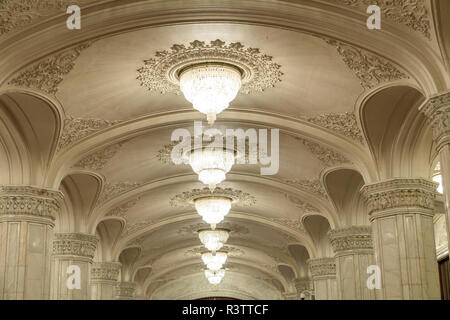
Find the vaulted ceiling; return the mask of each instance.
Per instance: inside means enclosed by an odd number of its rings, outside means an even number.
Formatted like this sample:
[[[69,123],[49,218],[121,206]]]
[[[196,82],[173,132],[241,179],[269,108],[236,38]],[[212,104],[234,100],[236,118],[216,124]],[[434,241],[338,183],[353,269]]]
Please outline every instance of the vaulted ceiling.
[[[218,1],[120,1],[11,1],[0,3],[0,133],[0,168],[5,174],[0,179],[1,184],[29,184],[60,189],[65,193],[65,206],[55,226],[57,232],[85,232],[95,234],[101,239],[95,260],[123,262],[122,277],[138,282],[141,294],[155,299],[174,298],[198,298],[211,295],[270,299],[294,292],[293,279],[307,277],[306,259],[331,255],[326,233],[332,227],[369,224],[359,190],[363,184],[392,177],[430,177],[436,155],[432,153],[431,135],[418,108],[428,96],[450,88],[448,20],[443,13],[449,10],[448,1],[383,2],[382,30],[367,30],[366,0]],[[220,287],[209,287],[203,275],[197,231],[205,226],[193,207],[183,201],[183,193],[204,187],[188,165],[175,165],[170,161],[171,133],[177,128],[193,129],[194,120],[204,119],[181,95],[149,90],[138,78],[146,60],[190,46],[197,40],[207,45],[219,38],[225,47],[235,42],[269,57],[280,66],[281,81],[261,92],[240,93],[228,109],[219,115],[215,127],[220,128],[280,128],[280,166],[277,175],[261,176],[259,165],[241,164],[233,166],[221,188],[229,188],[240,197],[222,225],[232,231],[226,247],[229,252],[228,273]],[[67,30],[65,10],[69,2],[82,7],[82,30]]]

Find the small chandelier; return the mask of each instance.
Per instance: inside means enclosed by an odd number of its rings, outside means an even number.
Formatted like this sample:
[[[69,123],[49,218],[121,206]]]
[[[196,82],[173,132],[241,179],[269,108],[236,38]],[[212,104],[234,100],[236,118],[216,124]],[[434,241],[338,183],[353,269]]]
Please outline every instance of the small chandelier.
[[[229,231],[224,229],[217,229],[213,230],[203,230],[199,231],[199,236],[200,240],[205,247],[209,250],[214,252],[220,250],[226,242],[228,239],[229,235]]]
[[[207,121],[211,126],[216,119],[216,115],[228,107],[230,102],[235,98],[242,84],[241,80],[242,76],[240,71],[235,67],[230,65],[217,63],[206,63],[188,67],[180,73],[180,88],[187,100],[192,103],[194,108],[200,112],[207,115]]]
[[[213,191],[218,184],[225,180],[227,174],[231,169],[235,160],[235,151],[230,149],[222,148],[205,147],[192,150],[189,155],[189,163],[201,182],[209,186],[210,190]]]
[[[225,270],[223,269],[215,270],[215,271],[206,269],[208,270],[205,270],[205,275],[208,280],[210,284],[217,285],[220,283],[225,274]]]
[[[221,222],[228,213],[231,208],[232,199],[227,197],[219,196],[204,196],[206,197],[201,197],[194,200],[194,204],[198,214],[201,216],[206,223],[211,224],[212,229],[214,230],[216,225]]]
[[[226,262],[227,258],[227,253],[225,252],[217,252],[213,253],[209,252],[207,253],[203,253],[202,255],[202,259],[207,268],[213,271],[216,271],[222,268],[223,264]]]

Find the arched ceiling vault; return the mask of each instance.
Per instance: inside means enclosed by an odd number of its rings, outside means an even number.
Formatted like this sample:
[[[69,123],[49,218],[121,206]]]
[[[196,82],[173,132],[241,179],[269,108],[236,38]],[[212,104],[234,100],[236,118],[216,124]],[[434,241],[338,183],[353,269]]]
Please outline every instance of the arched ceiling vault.
[[[138,281],[140,293],[156,298],[168,297],[191,298],[217,294],[239,297],[273,299],[293,289],[294,277],[308,277],[306,259],[331,255],[330,248],[325,241],[328,230],[354,224],[366,223],[358,188],[363,184],[394,176],[428,176],[434,158],[429,130],[418,108],[430,95],[449,89],[447,25],[438,9],[448,10],[446,1],[418,0],[423,10],[398,9],[395,2],[384,3],[381,31],[366,29],[365,1],[311,0],[270,1],[258,0],[139,1],[79,0],[82,10],[82,31],[69,31],[65,26],[66,17],[64,3],[42,0],[40,8],[3,7],[10,2],[0,3],[0,12],[7,12],[7,22],[0,31],[0,169],[9,173],[1,177],[3,183],[36,185],[65,191],[66,199],[57,229],[66,232],[88,232],[101,238],[95,259],[122,261],[122,281]],[[202,187],[188,165],[173,165],[169,160],[171,131],[178,128],[192,129],[193,122],[202,118],[181,95],[149,91],[137,78],[144,61],[199,42],[207,45],[218,39],[226,45],[236,43],[271,57],[283,74],[273,88],[250,94],[240,93],[228,109],[219,115],[216,126],[220,128],[280,128],[280,169],[275,176],[262,176],[258,165],[236,164],[221,187],[245,194],[245,199],[235,203],[224,223],[232,231],[227,247],[230,253],[229,275],[220,291],[208,288],[201,270],[200,245],[197,232],[203,224],[192,206],[179,205],[182,194]],[[195,296],[184,290],[190,286],[199,292]],[[35,17],[20,25],[23,16]]]

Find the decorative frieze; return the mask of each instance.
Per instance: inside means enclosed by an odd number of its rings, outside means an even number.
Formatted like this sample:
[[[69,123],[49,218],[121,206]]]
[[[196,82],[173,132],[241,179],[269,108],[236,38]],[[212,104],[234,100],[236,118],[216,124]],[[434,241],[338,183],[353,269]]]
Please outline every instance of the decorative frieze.
[[[320,258],[316,259],[308,259],[307,264],[311,272],[312,277],[321,277],[330,276],[334,277],[336,274],[336,268],[335,259],[333,258]]]
[[[366,251],[373,250],[372,233],[371,226],[352,226],[350,227],[337,229],[333,229],[328,232],[329,239],[335,253],[352,250],[364,250]]]
[[[216,187],[212,193],[209,188],[206,187],[202,189],[194,189],[176,195],[170,199],[170,205],[173,207],[185,207],[194,205],[194,200],[198,198],[212,196],[217,196],[226,197],[232,199],[233,203],[237,203],[243,206],[253,206],[256,202],[256,198],[248,193],[236,189]]]
[[[318,143],[314,142],[298,137],[295,138],[295,139],[302,142],[305,147],[322,162],[325,166],[330,167],[341,164],[350,162],[346,157],[339,153],[326,147],[325,147]]]
[[[91,154],[78,161],[74,166],[75,167],[92,170],[100,170],[104,168],[108,162],[110,160],[117,154],[121,147],[122,147],[123,143],[116,143]]]
[[[99,198],[98,202],[98,206],[104,203],[109,200],[109,199],[114,198],[126,192],[130,191],[139,187],[143,185],[143,183],[139,182],[118,182],[116,183],[106,183]]]
[[[284,193],[285,198],[290,202],[295,205],[295,207],[301,210],[301,213],[306,214],[304,213],[321,212],[317,208],[308,202],[306,202],[302,200],[296,196],[293,195],[288,193]]]
[[[303,190],[314,194],[322,198],[327,199],[328,197],[326,192],[319,180],[311,180],[291,179],[283,179],[283,182]]]
[[[11,215],[25,215],[46,218],[54,220],[60,210],[63,199],[63,195],[60,191],[45,189],[29,186],[9,186],[5,185],[0,187],[0,216]]]
[[[227,252],[227,255],[230,256],[234,257],[238,256],[242,256],[245,254],[243,250],[242,249],[225,245],[220,250],[220,251]],[[195,247],[185,251],[184,256],[189,257],[201,256],[202,253],[208,252],[208,251],[205,247],[201,246],[197,247]]]
[[[348,68],[353,71],[355,75],[360,81],[361,86],[365,89],[369,89],[386,82],[410,78],[399,66],[388,60],[366,50],[344,43],[334,39],[326,38],[322,38],[330,45],[334,46]]]
[[[53,256],[71,256],[82,257],[92,259],[94,256],[98,240],[95,235],[91,235],[79,233],[56,233],[53,242],[53,250],[52,252]]]
[[[423,34],[426,38],[431,39],[430,20],[427,8],[425,4],[425,0],[328,0],[336,3],[359,8],[365,13],[368,6],[371,5],[377,5],[380,7],[382,15],[389,20],[399,24],[401,24],[411,29],[416,32]]]
[[[105,216],[109,216],[125,218],[127,211],[136,205],[138,203],[137,202],[142,198],[138,197],[125,203],[116,207],[108,212]]]
[[[432,97],[421,107],[420,111],[425,114],[432,128],[433,133],[433,137],[436,143],[438,151],[444,144],[450,144],[450,92],[449,92]]]
[[[294,230],[302,232],[306,232],[306,231],[303,224],[301,219],[278,218],[277,218],[269,218],[269,220],[274,222],[288,227]]]
[[[241,225],[235,223],[227,222],[221,222],[220,224],[220,228],[229,230],[229,233],[234,235],[235,236],[240,235],[244,235],[249,233],[249,229]],[[184,235],[197,234],[198,231],[205,228],[206,227],[205,223],[196,223],[194,224],[186,225],[178,229],[177,233],[180,235]]]
[[[121,266],[121,263],[117,262],[98,262],[92,264],[91,269],[90,277],[91,281],[117,281]]]
[[[156,91],[162,94],[169,93],[180,94],[178,75],[181,70],[188,65],[204,63],[213,61],[219,63],[231,64],[240,68],[242,75],[242,86],[239,92],[246,93],[262,91],[270,87],[274,87],[276,83],[281,81],[282,72],[280,71],[281,66],[273,62],[271,56],[261,53],[259,48],[247,48],[238,42],[228,44],[221,40],[217,39],[208,44],[203,41],[196,40],[191,42],[187,46],[183,44],[174,44],[170,49],[157,52],[154,57],[144,61],[144,66],[138,69],[138,78],[140,85],[151,91]]]
[[[434,200],[436,196],[436,192],[437,184],[428,180],[420,179],[393,179],[377,183],[366,185],[361,189],[362,194],[366,197],[369,216],[377,212],[389,209],[405,207],[416,207],[424,209],[430,212],[431,215],[434,208]]]
[[[117,120],[114,121],[97,119],[90,119],[76,118],[69,116],[64,120],[64,124],[62,133],[59,140],[57,151],[59,151],[92,134],[108,128],[122,122]]]
[[[40,90],[50,94],[57,94],[59,84],[63,81],[64,77],[72,70],[75,64],[75,60],[79,57],[81,51],[89,47],[91,43],[87,42],[80,45],[49,57],[23,71],[17,76],[9,81],[8,84],[23,87],[31,88]]]
[[[136,283],[132,282],[119,282],[116,287],[116,298],[120,300],[121,299],[131,299],[134,297],[134,293],[136,288]]]
[[[310,117],[305,117],[304,119],[309,122],[313,123],[319,126],[341,134],[352,139],[361,143],[363,143],[364,139],[360,129],[357,122],[355,114],[351,112],[346,112],[344,113],[331,113]]]

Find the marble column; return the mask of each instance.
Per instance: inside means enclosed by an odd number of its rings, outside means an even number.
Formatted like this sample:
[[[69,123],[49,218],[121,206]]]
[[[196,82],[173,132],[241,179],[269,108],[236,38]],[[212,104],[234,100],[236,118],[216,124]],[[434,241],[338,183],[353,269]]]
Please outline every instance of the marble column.
[[[297,293],[297,299],[300,300],[311,300],[311,282],[310,280],[306,278],[307,279],[296,279],[295,281],[295,285]]]
[[[51,299],[60,300],[88,300],[90,295],[89,276],[89,269],[92,263],[93,258],[98,240],[95,236],[81,233],[56,233],[53,241],[52,264]],[[79,287],[73,286],[76,281],[74,277],[79,277]]]
[[[28,186],[0,186],[0,300],[12,299],[16,300],[29,299],[49,299],[50,293],[50,266],[51,262],[50,255],[52,234],[53,234],[54,221],[60,209],[64,194],[58,191]]]
[[[330,230],[328,234],[332,246],[335,253],[336,273],[338,292],[338,298],[342,300],[371,300],[375,299],[375,290],[370,290],[367,286],[367,280],[369,275],[367,272],[367,267],[374,264],[374,256],[371,232],[371,226],[352,226],[350,227]]]
[[[90,275],[91,297],[92,300],[115,300],[115,289],[121,266],[121,263],[117,262],[97,262],[92,264]]]
[[[116,287],[116,300],[134,300],[135,298],[134,294],[135,294],[136,287],[136,283],[132,282],[119,282]]]
[[[338,298],[336,275],[336,266],[334,258],[319,258],[315,259],[309,259],[307,263],[311,273],[313,281],[315,298],[317,300],[337,300]]]
[[[436,184],[430,181],[422,179],[394,179],[363,186],[362,190],[367,202],[369,217],[372,227],[373,239],[375,250],[376,263],[381,271],[381,289],[377,291],[377,298],[384,299],[440,299],[440,291],[434,239],[433,214]]]
[[[420,111],[424,113],[428,120],[428,121],[432,128],[434,142],[436,150],[439,154],[440,165],[445,201],[447,228],[447,234],[450,235],[450,91],[445,93],[440,94],[430,98],[422,107]],[[449,249],[450,247],[450,236],[448,237]]]

